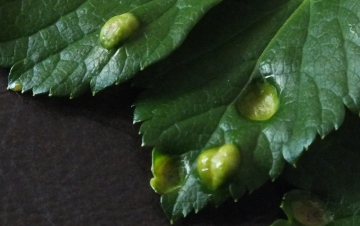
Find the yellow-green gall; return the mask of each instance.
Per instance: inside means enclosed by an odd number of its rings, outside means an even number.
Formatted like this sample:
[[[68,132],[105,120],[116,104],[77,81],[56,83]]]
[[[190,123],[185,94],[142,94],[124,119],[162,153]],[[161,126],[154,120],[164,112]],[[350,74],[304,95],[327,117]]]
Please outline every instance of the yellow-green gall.
[[[100,42],[104,48],[109,49],[111,49],[115,47],[125,40],[130,36],[136,31],[137,31],[140,26],[140,22],[138,18],[134,15],[131,13],[126,13],[116,16],[113,17],[106,22],[102,28],[100,32]]]
[[[276,112],[278,108],[279,104],[279,100],[276,88],[268,83],[264,83],[256,82],[258,83],[253,83],[249,85],[240,97],[236,102],[236,106],[239,112],[245,117],[252,120],[258,121],[262,121],[270,119]]]
[[[232,144],[227,144],[220,147],[207,150],[201,153],[197,160],[197,166],[198,172],[200,177],[203,181],[211,190],[215,190],[228,181],[234,174],[238,168],[240,164],[240,151],[238,147]]]
[[[180,163],[179,159],[175,156],[170,156],[165,154],[161,154],[158,150],[154,149],[153,153],[153,157],[152,170],[154,177],[150,180],[150,184],[154,191],[160,194],[163,194],[179,186],[180,180]]]
[[[16,81],[12,83],[8,86],[8,90],[9,89],[13,91],[18,92],[22,91],[22,84],[18,81]]]

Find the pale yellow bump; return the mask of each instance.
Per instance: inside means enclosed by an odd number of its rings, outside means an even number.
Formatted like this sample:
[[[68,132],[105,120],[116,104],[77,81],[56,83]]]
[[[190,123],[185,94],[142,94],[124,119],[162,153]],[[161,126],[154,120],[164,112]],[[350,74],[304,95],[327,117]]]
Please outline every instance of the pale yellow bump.
[[[12,83],[8,86],[8,90],[9,89],[16,92],[22,91],[23,94],[22,87],[22,83],[18,82],[20,81],[16,81]]]

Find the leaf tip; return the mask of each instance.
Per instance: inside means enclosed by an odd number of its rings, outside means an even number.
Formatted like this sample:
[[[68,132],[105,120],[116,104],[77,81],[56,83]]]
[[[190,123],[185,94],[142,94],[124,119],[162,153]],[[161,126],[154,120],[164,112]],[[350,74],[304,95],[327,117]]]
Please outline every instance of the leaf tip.
[[[7,89],[9,90],[9,89],[16,92],[20,92],[21,90],[22,94],[24,92],[22,88],[23,88],[22,83],[18,82],[20,81],[16,81],[8,85]]]

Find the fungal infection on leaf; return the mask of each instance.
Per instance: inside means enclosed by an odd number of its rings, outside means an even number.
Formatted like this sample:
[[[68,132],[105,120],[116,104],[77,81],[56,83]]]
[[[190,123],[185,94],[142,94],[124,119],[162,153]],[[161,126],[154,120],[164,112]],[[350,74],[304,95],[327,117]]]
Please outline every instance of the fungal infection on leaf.
[[[232,144],[226,144],[220,147],[207,150],[201,153],[197,161],[197,167],[199,175],[202,180],[211,190],[215,190],[225,183],[229,181],[234,174],[238,168],[240,164],[240,151],[238,147]]]
[[[166,154],[162,154],[158,149],[154,149],[152,157],[152,172],[154,176],[150,181],[150,185],[157,193],[162,194],[166,193],[171,190],[178,187],[181,181],[180,172],[180,160],[178,156],[171,156]]]
[[[249,119],[257,121],[262,121],[270,119],[276,112],[278,108],[279,104],[279,100],[276,88],[270,84],[266,82],[265,83],[259,82],[249,84],[240,97],[236,102],[236,106],[241,115]]]
[[[100,32],[100,42],[103,47],[109,50],[112,49],[117,46],[129,37],[135,32],[137,31],[140,26],[140,22],[138,18],[134,15],[131,13],[123,13],[125,14],[118,15],[113,17],[106,22],[102,28]]]

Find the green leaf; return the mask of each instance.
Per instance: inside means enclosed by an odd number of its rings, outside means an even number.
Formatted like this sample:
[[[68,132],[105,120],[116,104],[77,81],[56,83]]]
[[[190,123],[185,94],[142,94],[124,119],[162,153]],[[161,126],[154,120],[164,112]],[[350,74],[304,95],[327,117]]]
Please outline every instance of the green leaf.
[[[210,8],[220,2],[220,0],[204,0],[200,1],[184,0],[133,0],[119,1],[111,0],[103,1],[89,0],[59,1],[55,0],[41,1],[11,1],[1,0],[0,5],[0,26],[1,30],[0,39],[0,66],[9,67],[13,65],[9,77],[9,88],[25,91],[32,90],[34,94],[45,93],[52,95],[73,97],[81,94],[90,88],[94,94],[108,86],[126,81],[140,70],[168,55],[181,44],[191,29]],[[130,12],[137,16],[140,21],[141,28],[118,47],[110,50],[105,49],[100,44],[99,37],[100,29],[110,17],[128,12]]]
[[[196,160],[190,164],[191,168],[182,180],[185,194],[162,194],[162,205],[170,218],[176,219],[207,203],[219,204],[228,197],[239,198],[247,190],[251,191],[259,187],[270,178],[274,180],[280,175],[286,162],[295,165],[303,152],[313,141],[317,135],[324,137],[342,124],[345,110],[344,104],[354,112],[359,112],[359,96],[360,68],[358,64],[360,57],[357,53],[360,43],[357,37],[360,33],[358,29],[360,2],[353,0],[324,0],[282,1],[278,0],[264,5],[263,1],[225,1],[206,16],[218,18],[226,13],[231,15],[226,22],[222,20],[214,24],[204,24],[198,29],[203,32],[217,30],[221,37],[211,46],[211,40],[203,36],[198,48],[193,48],[195,44],[187,43],[178,54],[162,63],[163,67],[156,70],[165,72],[157,78],[155,82],[139,81],[140,85],[148,87],[136,104],[134,122],[142,122],[140,130],[143,136],[143,145],[161,148],[166,153],[181,156],[193,151],[198,153],[227,144],[237,145],[241,153],[242,160],[238,170],[232,181],[220,189],[224,197],[219,200],[213,191],[206,191],[198,184],[202,181],[196,173]],[[258,121],[251,120],[239,113],[237,103],[248,87],[257,82],[270,84],[276,88],[279,99],[279,106],[275,114],[268,120]],[[171,70],[171,63],[184,56],[188,57]],[[183,211],[178,210],[181,206]]]
[[[358,134],[354,133],[360,126],[360,121],[358,117],[349,114],[342,128],[329,136],[326,140],[317,140],[311,147],[309,151],[305,153],[298,163],[297,168],[288,168],[285,172],[285,178],[290,184],[303,191],[293,191],[285,195],[282,206],[289,219],[285,225],[278,222],[286,222],[285,220],[281,220],[273,224],[277,226],[286,225],[299,225],[294,216],[294,200],[301,200],[304,194],[310,194],[317,197],[325,204],[323,210],[327,211],[332,220],[325,225],[333,226],[360,225],[360,214],[358,210],[360,209],[360,182],[358,179],[360,176],[360,151],[359,153],[360,145],[358,141]],[[304,205],[304,209],[311,209],[308,205]],[[308,213],[309,217],[317,215]]]

